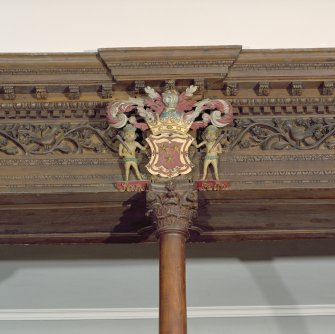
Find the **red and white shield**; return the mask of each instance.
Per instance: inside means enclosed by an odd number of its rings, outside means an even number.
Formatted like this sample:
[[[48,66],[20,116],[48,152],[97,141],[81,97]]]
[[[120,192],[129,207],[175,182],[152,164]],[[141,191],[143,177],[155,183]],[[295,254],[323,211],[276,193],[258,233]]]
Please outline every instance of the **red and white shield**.
[[[151,157],[149,163],[145,166],[151,174],[171,178],[183,174],[187,174],[192,170],[193,166],[189,158],[188,151],[193,139],[191,135],[187,134],[183,135],[169,134],[163,134],[159,135],[151,135],[146,139],[151,149]]]

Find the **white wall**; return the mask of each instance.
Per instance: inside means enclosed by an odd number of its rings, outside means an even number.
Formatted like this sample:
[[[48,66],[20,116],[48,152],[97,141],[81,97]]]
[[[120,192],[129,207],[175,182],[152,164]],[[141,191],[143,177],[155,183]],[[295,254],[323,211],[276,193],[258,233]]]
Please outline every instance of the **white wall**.
[[[145,245],[101,245],[67,246],[0,246],[0,333],[20,333],[24,327],[24,333],[90,333],[94,327],[95,334],[114,333],[132,333],[135,329],[138,334],[156,333],[158,327],[157,318],[158,296],[158,244]],[[331,333],[335,325],[335,244],[333,240],[316,240],[310,241],[254,242],[207,244],[189,244],[187,248],[187,295],[189,311],[190,334],[206,333],[279,333],[310,334]]]
[[[1,40],[0,52],[81,52],[106,47],[193,45],[242,45],[249,48],[292,48],[335,47],[334,23],[335,0],[283,0],[279,1],[259,0],[241,0],[237,1],[227,0],[170,0],[166,1],[148,0],[70,0],[0,0],[1,16],[0,24]]]

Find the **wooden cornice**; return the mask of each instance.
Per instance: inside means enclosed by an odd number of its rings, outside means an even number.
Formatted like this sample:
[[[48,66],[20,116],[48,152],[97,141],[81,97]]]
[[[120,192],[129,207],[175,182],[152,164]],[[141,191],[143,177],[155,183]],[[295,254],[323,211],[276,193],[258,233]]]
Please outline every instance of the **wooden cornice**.
[[[99,55],[103,61],[108,67],[116,81],[139,80],[155,80],[178,79],[189,79],[200,78],[204,79],[223,78],[227,75],[229,69],[236,60],[241,51],[241,46],[217,46],[205,47],[179,47],[149,48],[136,48],[102,49],[99,50]]]
[[[145,212],[145,197],[143,192],[119,192],[114,184],[123,178],[121,163],[117,153],[116,133],[106,123],[106,108],[109,101],[144,95],[143,88],[148,84],[160,92],[169,84],[181,91],[193,83],[200,87],[195,99],[216,97],[232,102],[235,124],[227,129],[231,149],[220,157],[220,177],[231,182],[230,189],[218,192],[212,191],[199,193],[199,218],[191,232],[191,241],[211,241],[252,239],[335,238],[334,222],[335,218],[335,152],[335,49],[248,50],[238,46],[203,46],[195,47],[134,48],[100,49],[95,53],[26,54],[0,54],[0,243],[113,242],[141,242],[154,241],[154,234]],[[192,158],[195,165],[193,177],[199,179],[202,155],[198,153]],[[145,172],[145,156],[139,167]]]
[[[110,81],[110,77],[107,74],[107,70],[94,53],[68,53],[61,53],[57,54],[0,54],[0,79],[1,85],[13,85],[17,87],[31,87],[31,85],[46,85],[56,91],[58,87],[69,84],[84,85],[95,85],[100,84],[106,81]],[[20,88],[17,92],[24,93],[30,93],[26,90]]]
[[[205,80],[208,89],[223,89],[225,82],[236,81],[246,87],[263,80],[278,86],[297,80],[304,81],[311,87],[325,80],[335,80],[335,48],[313,49],[243,50],[241,46],[205,46],[202,47],[129,48],[99,49],[97,53],[68,53],[46,54],[0,54],[0,86],[13,85],[16,89],[18,94],[23,93],[29,94],[35,85],[48,85],[51,92],[63,92],[66,85],[80,85],[85,93],[99,91],[99,85],[108,83],[115,84],[113,91],[129,89],[134,81],[142,80],[153,86],[159,86],[169,79],[179,80],[180,85],[186,85],[195,80]]]

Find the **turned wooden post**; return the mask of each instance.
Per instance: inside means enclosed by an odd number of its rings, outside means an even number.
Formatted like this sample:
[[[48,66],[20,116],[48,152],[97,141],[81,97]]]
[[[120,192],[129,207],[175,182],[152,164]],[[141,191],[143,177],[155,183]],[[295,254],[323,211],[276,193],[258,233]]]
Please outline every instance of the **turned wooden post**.
[[[188,230],[191,223],[197,212],[197,193],[191,184],[175,184],[170,182],[166,185],[158,185],[153,184],[151,188],[147,193],[147,203],[155,225],[157,230],[157,236],[160,241],[160,287],[159,334],[187,334],[186,296],[185,273],[185,243],[188,236]]]

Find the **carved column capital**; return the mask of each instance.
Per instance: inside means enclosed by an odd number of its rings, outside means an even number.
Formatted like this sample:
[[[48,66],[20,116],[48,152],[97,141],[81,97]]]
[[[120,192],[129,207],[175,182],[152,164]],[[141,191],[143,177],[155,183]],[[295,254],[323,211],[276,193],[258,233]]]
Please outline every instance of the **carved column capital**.
[[[192,220],[197,217],[198,199],[197,191],[194,189],[193,184],[187,183],[175,183],[171,181],[166,184],[152,184],[151,189],[147,191],[147,207],[148,209],[147,214],[152,216],[155,225],[157,229],[157,235],[158,239],[163,233],[174,232],[184,233],[187,238],[188,234],[188,230],[192,223]]]

